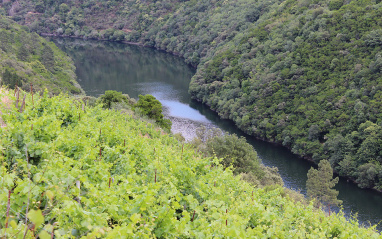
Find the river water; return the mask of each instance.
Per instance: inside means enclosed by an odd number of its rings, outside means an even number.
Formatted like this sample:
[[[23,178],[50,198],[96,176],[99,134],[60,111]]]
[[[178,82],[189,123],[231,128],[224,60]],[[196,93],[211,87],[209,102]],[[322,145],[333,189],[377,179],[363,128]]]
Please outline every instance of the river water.
[[[278,167],[286,187],[298,190],[305,195],[306,191],[305,185],[307,178],[307,172],[313,165],[291,153],[285,148],[261,141],[246,135],[236,128],[231,121],[220,119],[217,114],[201,104],[191,100],[188,91],[189,82],[196,70],[189,66],[180,58],[157,50],[137,46],[106,42],[55,38],[56,45],[70,55],[74,60],[79,83],[88,95],[97,97],[107,90],[117,90],[137,99],[139,94],[150,94],[156,97],[164,107],[164,115],[173,121],[172,132],[181,133],[188,141],[196,136],[195,129],[201,126],[209,128],[218,127],[225,131],[246,137],[248,142],[252,145],[265,165]],[[382,195],[370,190],[364,190],[351,183],[347,183],[345,179],[341,179],[336,187],[339,192],[338,199],[343,201],[343,210],[348,217],[356,213],[360,223],[366,226],[379,223],[382,219]],[[382,225],[378,225],[377,229],[382,230]]]

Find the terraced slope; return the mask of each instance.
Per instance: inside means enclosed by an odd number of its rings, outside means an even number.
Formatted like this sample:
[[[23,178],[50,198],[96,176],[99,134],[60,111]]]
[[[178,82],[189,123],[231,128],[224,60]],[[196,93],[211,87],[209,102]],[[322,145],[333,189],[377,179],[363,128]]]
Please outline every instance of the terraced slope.
[[[64,3],[53,1],[36,2],[30,1],[2,3],[4,11],[20,22],[27,25],[34,31],[89,38],[136,42],[168,51],[184,57],[187,62],[199,68],[190,85],[190,92],[193,98],[208,105],[223,118],[231,119],[245,132],[268,141],[284,145],[298,155],[318,162],[323,159],[328,159],[339,174],[355,181],[361,187],[382,190],[382,131],[381,127],[382,53],[382,5],[380,0],[350,1],[335,0],[331,1],[323,0],[251,1],[247,0],[229,1],[218,0],[164,1],[125,1],[72,1]]]
[[[35,33],[30,33],[28,28],[19,25],[6,17],[0,16],[0,84],[9,86],[11,88],[20,87],[25,90],[30,90],[30,83],[35,91],[43,91],[46,87],[53,94],[58,94],[62,92],[69,92],[73,94],[80,94],[82,90],[76,81],[75,68],[70,57],[60,50],[52,43],[50,43]]]
[[[182,144],[170,135],[162,133],[160,128],[113,110],[104,110],[100,106],[83,108],[81,102],[63,95],[50,98],[46,92],[42,97],[35,96],[34,106],[31,102],[31,95],[27,95],[26,109],[21,112],[14,107],[5,111],[3,115],[7,128],[0,128],[0,162],[0,211],[7,212],[0,215],[0,235],[21,238],[52,238],[128,238],[132,237],[147,238],[210,238],[214,237],[235,238],[266,237],[289,238],[382,238],[372,228],[366,229],[361,227],[354,221],[347,222],[341,214],[328,216],[323,212],[310,206],[304,206],[286,197],[282,188],[267,190],[253,187],[233,175],[231,169],[223,170],[217,158],[203,158],[187,145],[182,149]]]

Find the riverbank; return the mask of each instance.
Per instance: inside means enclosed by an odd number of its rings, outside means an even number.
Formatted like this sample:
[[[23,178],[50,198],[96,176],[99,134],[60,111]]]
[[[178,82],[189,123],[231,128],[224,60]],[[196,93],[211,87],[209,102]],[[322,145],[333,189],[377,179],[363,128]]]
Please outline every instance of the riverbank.
[[[181,58],[147,47],[143,48],[138,46],[101,41],[99,43],[68,38],[60,40],[53,38],[56,44],[73,58],[78,70],[76,71],[79,81],[88,94],[97,97],[107,90],[114,90],[121,91],[133,98],[138,98],[138,94],[153,94],[168,110],[167,116],[180,118],[178,126],[181,127],[186,118],[191,121],[204,122],[208,125],[212,125],[230,133],[234,133],[240,136],[246,136],[247,141],[251,143],[266,166],[277,167],[284,180],[285,186],[305,193],[306,181],[306,174],[313,165],[307,160],[299,158],[284,147],[280,147],[276,144],[258,140],[251,136],[245,135],[236,127],[232,121],[222,119],[208,107],[190,99],[188,92],[190,78],[195,74],[195,70],[184,62]],[[340,192],[339,199],[344,201],[343,206],[346,215],[351,215],[352,212],[358,212],[359,221],[366,224],[369,220],[374,224],[378,223],[382,214],[382,205],[379,194],[373,191],[359,189],[356,185],[341,179],[336,188]],[[180,127],[178,132],[182,130]]]
[[[280,147],[284,148],[290,152],[292,154],[299,158],[299,159],[307,161],[317,166],[317,162],[314,161],[312,157],[299,155],[292,152],[292,148],[284,145],[280,143],[275,142],[275,140],[269,140],[265,138],[259,137],[255,136],[257,135],[252,135],[248,134],[236,124],[233,120],[227,119],[222,118],[219,115],[219,113],[212,109],[211,108],[211,107],[206,104],[203,105],[205,105],[221,119],[230,121],[233,124],[244,134],[250,137],[252,137],[256,139],[256,140],[260,140],[264,142],[269,143],[278,147]],[[337,176],[342,179],[349,183],[356,185],[357,187],[363,190],[368,190],[379,193],[382,197],[382,190],[379,190],[375,188],[360,188],[354,178],[346,176],[340,175],[339,172],[334,169],[333,170],[335,178]],[[195,101],[202,104],[200,101],[196,100]]]
[[[91,40],[109,42],[121,43],[123,44],[134,45],[144,47],[151,48],[168,53],[183,59],[184,60],[186,59],[178,52],[167,51],[163,49],[157,48],[150,46],[148,46],[138,42],[124,41],[115,41],[99,38],[88,38],[80,37],[69,35],[61,34],[61,35],[49,33],[40,33],[40,36],[47,37],[66,38],[78,39],[85,40]],[[197,66],[197,65],[186,63],[187,64],[195,68],[196,70]]]
[[[144,47],[144,45],[140,43],[135,42],[123,41],[112,41],[104,39],[98,38],[88,38],[80,37],[69,35],[61,34],[61,35],[49,33],[40,33],[41,36],[48,37],[66,38],[80,39],[85,40],[90,40],[105,41],[121,43],[133,45],[142,46]]]
[[[254,137],[259,140],[276,145],[276,146],[285,148],[292,153],[292,148],[275,142],[276,141],[268,139],[264,138],[255,136],[257,135],[252,135],[245,133],[245,131],[239,127],[238,127],[234,121],[230,120],[230,121],[234,124],[245,134],[249,136]],[[144,46],[143,44],[139,43],[124,41],[119,42],[115,41],[111,41],[103,39],[90,39],[93,40],[107,42],[112,42],[138,46],[155,49],[161,51],[166,52],[160,49],[149,47],[151,46]],[[53,34],[43,33],[40,35],[59,38],[61,37],[65,38],[78,39],[82,39],[83,41],[83,38],[74,36],[61,35]],[[346,176],[340,176],[338,171],[334,170],[335,175],[338,176],[348,182],[353,184],[358,185],[354,178]],[[312,159],[312,157],[307,156],[303,156],[293,153],[293,154],[302,159],[310,162],[316,165],[318,164]],[[367,188],[369,189],[382,194],[382,191],[375,188]],[[180,59],[184,59],[184,58],[172,52],[168,52],[169,53],[176,56],[182,58]],[[217,112],[212,109],[206,104],[209,108],[211,110],[218,114]],[[225,120],[229,120],[230,119],[223,119]],[[190,65],[190,66],[195,67],[195,66]]]

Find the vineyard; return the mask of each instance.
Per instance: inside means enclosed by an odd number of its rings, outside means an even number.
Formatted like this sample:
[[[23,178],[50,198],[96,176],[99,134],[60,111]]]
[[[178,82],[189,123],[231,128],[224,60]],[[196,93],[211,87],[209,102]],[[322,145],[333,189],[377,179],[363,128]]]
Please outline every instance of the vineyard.
[[[0,238],[195,238],[382,238],[373,228],[363,228],[354,218],[347,221],[341,213],[328,216],[325,212],[315,209],[312,204],[306,206],[290,199],[279,186],[272,189],[255,187],[233,176],[233,168],[223,169],[218,158],[202,158],[191,145],[181,143],[157,126],[141,120],[136,116],[113,110],[106,110],[100,105],[90,107],[85,101],[62,95],[49,98],[48,93],[35,95],[11,91],[2,94],[0,98],[7,97],[10,104],[0,106],[1,116],[6,126],[0,129]]]

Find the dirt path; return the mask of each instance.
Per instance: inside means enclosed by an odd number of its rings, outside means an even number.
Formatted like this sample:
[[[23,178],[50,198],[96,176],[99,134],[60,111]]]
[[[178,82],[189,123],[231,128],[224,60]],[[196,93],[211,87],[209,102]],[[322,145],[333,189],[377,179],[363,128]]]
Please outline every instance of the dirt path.
[[[10,105],[11,101],[7,96],[8,95],[8,91],[2,88],[0,88],[0,103],[2,106],[5,105]],[[4,121],[2,120],[1,115],[2,113],[0,109],[0,126],[2,127],[6,127],[6,125]]]

